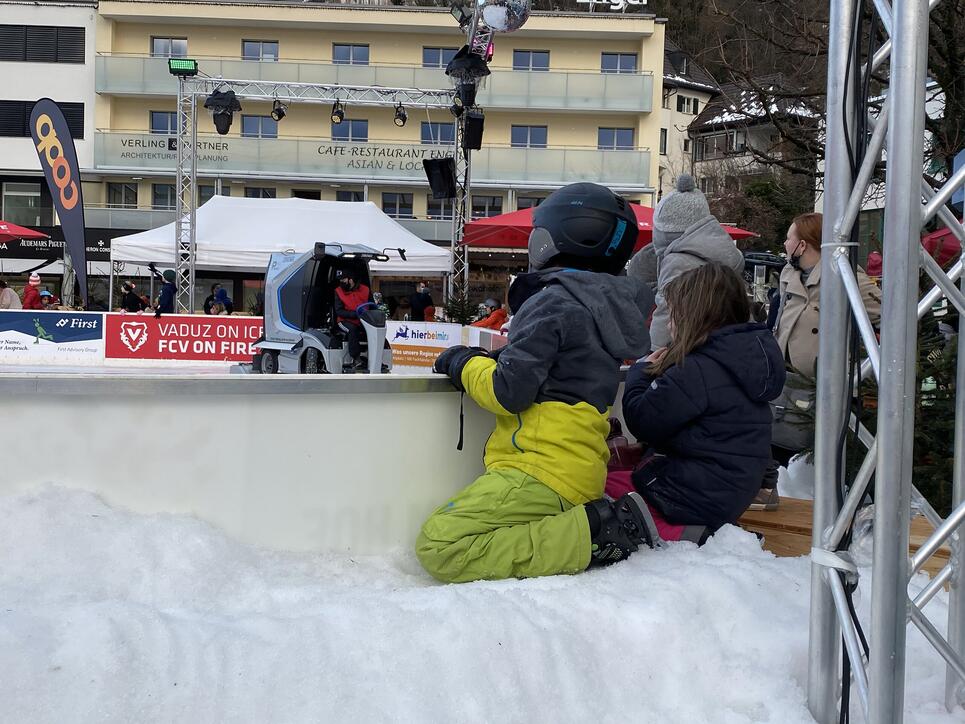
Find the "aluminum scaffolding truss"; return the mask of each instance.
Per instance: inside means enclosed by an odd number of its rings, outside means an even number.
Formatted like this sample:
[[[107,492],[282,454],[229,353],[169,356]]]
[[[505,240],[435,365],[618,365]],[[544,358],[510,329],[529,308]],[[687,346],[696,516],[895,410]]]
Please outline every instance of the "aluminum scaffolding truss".
[[[455,122],[455,155],[457,187],[453,207],[453,221],[451,241],[451,256],[452,272],[449,277],[446,293],[447,300],[452,300],[459,288],[464,293],[468,292],[469,272],[469,248],[462,243],[465,224],[471,220],[471,151],[464,150],[465,122],[465,112]]]
[[[175,252],[176,266],[177,312],[192,313],[194,309],[195,255],[196,244],[197,114],[198,98],[203,98],[220,89],[230,88],[239,99],[301,103],[332,104],[336,101],[349,105],[394,107],[400,104],[413,107],[448,109],[452,103],[453,90],[432,90],[370,86],[354,86],[226,79],[198,76],[180,77],[177,102],[178,125],[175,187],[176,191]],[[454,153],[459,164],[457,145]]]
[[[952,512],[944,521],[913,487],[912,464],[918,321],[942,295],[965,315],[965,294],[954,283],[962,274],[961,259],[946,273],[920,248],[920,228],[937,216],[965,243],[965,230],[945,205],[965,179],[965,170],[955,174],[936,192],[922,179],[929,11],[941,0],[895,0],[893,13],[888,0],[875,0],[873,4],[889,40],[876,52],[865,72],[876,69],[891,56],[886,108],[866,123],[874,129],[861,167],[854,174],[848,151],[858,145],[854,113],[860,81],[849,69],[857,0],[831,0],[827,108],[825,215],[822,243],[820,331],[815,447],[815,481],[808,698],[810,711],[820,724],[838,721],[841,644],[847,657],[858,699],[868,721],[881,724],[903,720],[906,630],[913,623],[946,661],[946,704],[950,709],[965,702],[965,579],[960,562],[965,554],[965,537],[956,532],[965,519],[965,393],[965,329],[959,330]],[[883,257],[883,301],[879,344],[861,299],[850,258],[851,233],[882,148],[887,152]],[[873,475],[876,479],[869,657],[865,653],[845,589],[857,581],[858,569],[840,548]],[[871,436],[850,413],[849,391],[867,374],[875,375],[879,390],[877,436]],[[845,425],[850,425],[868,452],[840,504],[838,484],[843,457],[840,443]],[[950,563],[912,600],[908,593],[909,580],[945,542],[951,547]],[[945,584],[951,584],[947,640],[925,616],[922,609]],[[937,529],[909,560],[909,534],[912,502]],[[849,375],[851,324],[855,324],[868,355],[857,381]],[[921,300],[917,298],[920,268],[936,283]]]

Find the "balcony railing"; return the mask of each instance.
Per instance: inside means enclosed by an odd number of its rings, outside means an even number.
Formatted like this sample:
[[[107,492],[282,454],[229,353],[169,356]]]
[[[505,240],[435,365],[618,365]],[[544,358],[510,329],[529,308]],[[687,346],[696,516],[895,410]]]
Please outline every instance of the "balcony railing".
[[[653,75],[648,73],[619,74],[573,71],[530,72],[494,69],[477,96],[477,102],[485,108],[648,112],[652,111]],[[243,80],[314,83],[432,89],[448,88],[450,84],[442,69],[400,65],[351,65],[314,62],[266,62],[221,58],[199,59],[200,69],[209,76]],[[107,94],[176,95],[178,82],[168,71],[166,58],[119,55],[97,55],[95,66],[95,87],[97,92]]]
[[[197,160],[198,173],[247,177],[263,175],[285,178],[305,178],[333,182],[349,180],[360,182],[425,181],[423,160],[452,154],[450,147],[386,142],[352,143],[318,139],[290,138],[259,139],[199,134]],[[551,187],[579,181],[590,181],[632,189],[650,189],[650,150],[603,151],[591,148],[515,148],[488,145],[473,154],[473,180],[510,187],[515,184]],[[176,138],[155,134],[97,131],[94,140],[95,168],[99,171],[174,171],[176,163]]]

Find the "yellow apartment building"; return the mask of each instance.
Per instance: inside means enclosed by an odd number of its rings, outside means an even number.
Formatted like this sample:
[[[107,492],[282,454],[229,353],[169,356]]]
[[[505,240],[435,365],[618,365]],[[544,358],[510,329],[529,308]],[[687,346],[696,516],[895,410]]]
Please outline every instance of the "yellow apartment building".
[[[93,167],[84,171],[89,227],[114,230],[151,228],[173,220],[175,151],[169,141],[174,134],[177,81],[166,69],[169,56],[193,58],[206,75],[224,78],[433,89],[452,88],[443,67],[466,40],[447,9],[255,0],[232,2],[200,0],[100,0],[95,21]],[[486,114],[483,148],[473,154],[472,214],[480,218],[536,205],[554,189],[575,181],[601,182],[631,200],[653,204],[659,175],[661,81],[664,65],[664,24],[653,16],[597,13],[534,13],[519,32],[496,36],[492,72],[476,99]],[[281,121],[271,119],[271,103],[244,102],[227,135],[217,136],[210,115],[199,111],[198,202],[214,194],[372,201],[423,239],[447,244],[451,234],[451,205],[432,200],[420,159],[452,148],[453,118],[448,110],[408,107],[405,126],[394,123],[394,108],[345,106],[345,122],[333,126],[329,106],[292,103]],[[473,265],[521,265],[506,252],[474,251]]]

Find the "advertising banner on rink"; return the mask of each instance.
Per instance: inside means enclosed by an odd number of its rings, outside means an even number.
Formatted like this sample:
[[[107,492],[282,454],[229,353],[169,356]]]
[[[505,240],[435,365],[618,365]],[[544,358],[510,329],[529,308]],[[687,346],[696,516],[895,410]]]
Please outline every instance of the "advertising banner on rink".
[[[457,324],[398,321],[389,320],[386,324],[386,337],[392,350],[393,367],[418,368],[418,372],[429,372],[435,359],[445,349],[462,343],[462,326]]]
[[[256,351],[252,344],[262,336],[262,317],[248,317],[184,315],[165,315],[156,320],[153,315],[109,314],[105,326],[106,359],[125,359],[230,362],[250,362]]]
[[[0,311],[0,364],[11,365],[94,365],[102,362],[104,354],[104,336],[103,315],[98,313],[74,313],[30,310]]]

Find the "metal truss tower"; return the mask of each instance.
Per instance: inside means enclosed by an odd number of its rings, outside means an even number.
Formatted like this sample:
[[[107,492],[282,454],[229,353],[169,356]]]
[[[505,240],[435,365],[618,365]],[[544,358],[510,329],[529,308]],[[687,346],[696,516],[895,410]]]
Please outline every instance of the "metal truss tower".
[[[177,294],[175,311],[193,314],[195,273],[197,181],[197,101],[220,89],[229,88],[241,99],[298,103],[332,104],[336,101],[357,106],[402,106],[448,109],[452,103],[452,90],[432,90],[370,86],[347,86],[332,84],[312,84],[214,78],[200,76],[179,77],[177,108],[178,121],[177,136],[175,249]]]
[[[855,23],[864,7],[855,0],[831,0],[827,108],[827,134],[820,323],[815,450],[816,455],[808,696],[809,710],[820,724],[837,722],[840,698],[854,688],[867,721],[883,724],[903,721],[906,633],[909,623],[917,627],[947,663],[946,704],[950,709],[965,702],[965,537],[957,531],[965,516],[965,328],[958,335],[953,512],[944,520],[920,497],[912,481],[912,462],[918,321],[942,295],[965,315],[965,296],[955,282],[962,276],[962,260],[945,273],[919,243],[921,227],[937,216],[964,242],[965,230],[945,204],[965,181],[965,169],[960,169],[936,192],[922,178],[929,13],[939,0],[894,0],[873,0],[878,19],[890,38],[857,74],[853,68]],[[887,155],[883,257],[883,302],[879,342],[862,303],[851,258],[852,231],[874,170],[884,148]],[[868,654],[851,613],[846,590],[857,583],[858,570],[846,552],[847,532],[874,476],[874,550]],[[873,131],[857,173],[848,155],[867,140],[856,133],[860,78],[889,60],[887,102],[877,117],[862,119]],[[870,374],[877,378],[879,394],[877,436],[870,435],[849,411],[860,377]],[[948,565],[912,600],[908,592],[909,579],[947,541],[953,551]],[[868,452],[855,478],[839,488],[843,465],[842,438],[849,425]],[[922,609],[946,583],[951,585],[947,639],[924,615]],[[937,529],[909,560],[909,535],[912,500]],[[855,379],[849,369],[853,323],[868,355]],[[840,691],[842,644],[851,674],[848,692]],[[920,269],[936,284],[920,301],[917,296]]]

